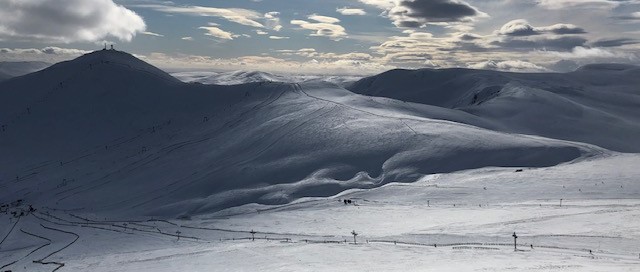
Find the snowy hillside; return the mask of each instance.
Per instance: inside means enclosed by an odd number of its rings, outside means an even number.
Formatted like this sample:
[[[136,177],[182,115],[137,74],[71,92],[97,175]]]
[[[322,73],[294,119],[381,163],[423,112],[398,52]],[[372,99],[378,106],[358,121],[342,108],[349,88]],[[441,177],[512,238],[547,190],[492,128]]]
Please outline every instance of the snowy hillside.
[[[0,84],[0,117],[6,126],[0,142],[4,150],[0,163],[4,166],[2,199],[27,199],[31,202],[59,207],[106,211],[116,210],[174,217],[214,211],[247,203],[284,204],[304,196],[329,196],[351,188],[373,188],[393,181],[412,182],[424,175],[490,166],[538,167],[558,164],[603,151],[587,145],[526,136],[499,133],[453,122],[430,119],[431,116],[444,116],[470,123],[477,122],[472,118],[449,110],[407,107],[392,100],[363,97],[321,82],[302,84],[265,83],[230,86],[212,86],[182,83],[165,73],[125,53],[107,50],[92,53],[72,61],[58,64],[43,71]]]
[[[11,75],[6,74],[2,72],[0,72],[0,81],[8,79],[12,77]]]
[[[51,65],[51,64],[43,62],[31,61],[25,61],[23,62],[0,62],[0,80],[8,79],[8,78],[20,76],[41,70]]]
[[[362,78],[357,76],[328,76],[306,75],[280,75],[264,72],[255,71],[211,72],[197,72],[180,72],[170,73],[174,76],[184,82],[195,82],[204,84],[225,85],[233,85],[250,83],[265,82],[301,83],[307,81],[322,81],[335,84],[340,86],[344,86],[352,83]]]
[[[393,70],[376,76],[363,79],[350,86],[350,90],[360,94],[384,97],[458,110],[472,114],[493,125],[489,128],[505,132],[521,133],[594,144],[609,149],[624,152],[640,152],[640,116],[637,110],[640,105],[640,67],[614,64],[600,64],[586,66],[574,72],[563,74],[538,73],[533,74],[461,69],[434,70],[430,69],[414,70]]]
[[[607,150],[636,151],[638,119],[637,67],[614,65],[590,65],[570,74],[517,74],[471,70],[392,71],[359,81],[350,87],[359,95],[323,79],[289,79],[261,73],[237,74],[213,85],[186,81],[202,81],[196,74],[183,74],[181,80],[126,53],[103,49],[34,73],[0,82],[0,271],[349,271],[635,271],[640,264],[637,245],[640,241],[640,209],[640,156]],[[227,85],[240,77],[247,84]],[[514,251],[512,232],[519,236]]]

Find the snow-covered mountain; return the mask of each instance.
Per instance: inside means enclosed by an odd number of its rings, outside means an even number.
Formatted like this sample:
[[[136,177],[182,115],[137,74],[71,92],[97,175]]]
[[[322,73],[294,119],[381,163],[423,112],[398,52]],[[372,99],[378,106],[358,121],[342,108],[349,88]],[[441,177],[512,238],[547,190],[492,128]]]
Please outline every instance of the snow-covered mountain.
[[[350,90],[357,93],[388,98],[457,110],[471,114],[491,125],[473,124],[504,132],[521,133],[594,144],[613,150],[625,152],[640,152],[640,115],[637,110],[640,103],[640,67],[618,64],[598,64],[583,67],[574,72],[561,74],[545,73],[532,74],[462,69],[448,69],[394,70],[375,76],[363,79],[349,86]]]
[[[350,84],[362,78],[359,76],[332,76],[310,75],[278,75],[270,73],[257,71],[244,71],[222,72],[216,72],[197,71],[193,72],[179,72],[171,73],[173,76],[185,82],[195,82],[204,84],[225,85],[233,85],[250,83],[265,82],[300,83],[310,81],[322,81],[342,86]]]
[[[21,76],[27,74],[37,71],[41,70],[51,65],[51,64],[45,62],[31,61],[24,61],[20,62],[0,62],[0,81],[13,77]]]
[[[12,76],[9,75],[5,73],[1,72],[0,73],[0,81],[8,79],[12,77]]]
[[[633,271],[639,265],[637,247],[640,242],[639,154],[622,154],[583,142],[631,151],[636,140],[623,138],[635,134],[638,90],[633,89],[637,68],[623,65],[590,65],[570,74],[517,74],[471,70],[391,71],[356,83],[351,89],[374,96],[356,94],[333,83],[320,80],[265,82],[262,75],[254,82],[237,85],[186,83],[124,52],[104,49],[27,75],[0,82],[0,222],[0,270],[21,271],[258,271],[360,271],[412,271],[424,268],[436,271]]]
[[[105,50],[91,53],[32,74],[0,83],[0,119],[2,123],[0,163],[4,167],[0,177],[2,199],[24,199],[42,206],[92,211],[146,214],[171,217],[209,212],[249,203],[282,204],[307,196],[329,196],[351,188],[374,188],[392,181],[411,182],[429,174],[492,166],[535,167],[549,166],[605,152],[593,146],[538,137],[503,133],[481,128],[494,124],[463,111],[358,95],[329,83],[317,81],[298,84],[265,82],[226,86],[183,83],[162,71],[123,52]]]

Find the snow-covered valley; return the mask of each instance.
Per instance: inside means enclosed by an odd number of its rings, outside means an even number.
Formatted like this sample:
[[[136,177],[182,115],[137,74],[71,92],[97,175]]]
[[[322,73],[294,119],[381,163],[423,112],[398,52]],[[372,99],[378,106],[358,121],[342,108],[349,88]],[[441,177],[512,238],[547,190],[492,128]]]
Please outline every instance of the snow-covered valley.
[[[569,74],[517,74],[470,70],[394,71],[348,84],[349,79],[255,79],[256,74],[232,75],[234,80],[220,86],[223,76],[208,82],[176,78],[124,52],[103,49],[28,75],[0,82],[0,204],[4,205],[0,217],[0,271],[115,271],[481,271],[636,271],[640,265],[640,155],[640,137],[638,67],[590,66]],[[513,232],[518,233],[517,252],[513,247]]]

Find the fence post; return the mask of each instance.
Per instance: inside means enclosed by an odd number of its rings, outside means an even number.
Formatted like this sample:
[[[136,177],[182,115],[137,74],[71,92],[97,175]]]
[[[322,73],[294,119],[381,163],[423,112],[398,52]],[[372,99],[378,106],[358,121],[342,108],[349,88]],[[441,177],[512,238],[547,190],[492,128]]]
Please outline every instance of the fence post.
[[[255,236],[256,232],[252,229],[250,232],[252,236],[252,241],[255,241]]]

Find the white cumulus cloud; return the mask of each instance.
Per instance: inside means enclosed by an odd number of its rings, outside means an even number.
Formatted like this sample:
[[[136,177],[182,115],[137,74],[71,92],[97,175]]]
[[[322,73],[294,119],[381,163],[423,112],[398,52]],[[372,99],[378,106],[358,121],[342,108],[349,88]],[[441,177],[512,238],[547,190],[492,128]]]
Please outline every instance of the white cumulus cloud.
[[[110,37],[129,42],[138,33],[145,31],[146,25],[142,17],[130,10],[109,0],[57,0],[53,1],[35,0],[0,0],[0,39],[25,40],[44,42],[60,42],[64,43],[79,42],[95,42]]]
[[[310,22],[303,20],[293,20],[289,22],[293,25],[296,25],[302,28],[314,31],[310,36],[320,36],[329,37],[335,40],[339,40],[347,35],[346,30],[343,26],[339,25],[340,20],[336,18],[314,14],[307,17],[315,22]]]
[[[341,14],[350,16],[351,15],[366,15],[366,13],[363,9],[355,8],[350,8],[344,7],[342,8],[338,8],[336,11]]]
[[[199,27],[199,29],[203,29],[207,31],[208,32],[204,35],[210,36],[221,39],[228,40],[233,40],[233,38],[238,36],[230,32],[225,31],[219,28],[213,24],[208,25],[210,26],[205,26]]]

